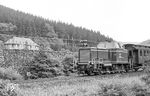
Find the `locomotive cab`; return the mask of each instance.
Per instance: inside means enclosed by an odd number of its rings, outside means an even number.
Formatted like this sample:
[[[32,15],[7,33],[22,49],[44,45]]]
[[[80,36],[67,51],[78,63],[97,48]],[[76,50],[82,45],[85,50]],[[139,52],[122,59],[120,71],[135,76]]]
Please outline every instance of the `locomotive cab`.
[[[101,71],[102,64],[107,63],[107,65],[109,60],[108,53],[108,49],[100,49],[96,47],[84,47],[86,48],[80,48],[79,51],[78,55],[79,53],[78,64],[77,62],[78,66],[78,71],[81,73],[91,74],[91,72],[97,72]]]

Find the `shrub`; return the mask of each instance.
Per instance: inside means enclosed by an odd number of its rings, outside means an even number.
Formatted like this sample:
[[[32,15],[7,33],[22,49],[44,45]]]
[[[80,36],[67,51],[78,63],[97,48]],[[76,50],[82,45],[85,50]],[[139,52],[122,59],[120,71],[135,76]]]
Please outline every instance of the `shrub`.
[[[145,83],[149,85],[150,83],[150,66],[148,65],[149,66],[145,66],[144,72],[147,74],[141,78]]]
[[[70,75],[69,74],[74,72],[74,56],[70,55],[67,55],[62,61],[63,71],[66,75]]]
[[[123,90],[123,86],[115,84],[114,85],[113,84],[109,85],[101,85],[101,91],[97,93],[101,96],[101,95],[104,96],[127,96]]]
[[[15,80],[18,79],[22,79],[22,76],[14,69],[12,67],[4,68],[1,67],[0,70],[0,78],[5,79]]]
[[[43,78],[55,77],[54,76],[60,75],[60,70],[58,69],[61,69],[60,62],[56,59],[51,59],[47,58],[47,55],[46,54],[41,52],[42,53],[40,53],[34,57],[33,61],[31,61],[28,65],[27,63],[25,70],[26,68],[26,72],[30,73],[28,74],[30,75],[26,76],[32,79]]]
[[[56,44],[52,44],[50,45],[53,50],[56,51],[57,51],[61,50],[62,46],[63,45]]]
[[[17,86],[15,84],[11,83],[8,81],[6,81],[0,80],[0,96],[17,96],[17,93],[15,89]]]
[[[144,96],[146,95],[145,94],[149,93],[147,89],[149,89],[149,87],[145,85],[146,86],[140,86],[142,85],[135,84],[131,89],[133,93],[137,96]],[[147,95],[146,96],[150,96],[148,95]]]
[[[145,65],[144,68],[144,72],[149,75],[150,73],[150,66],[149,65]]]

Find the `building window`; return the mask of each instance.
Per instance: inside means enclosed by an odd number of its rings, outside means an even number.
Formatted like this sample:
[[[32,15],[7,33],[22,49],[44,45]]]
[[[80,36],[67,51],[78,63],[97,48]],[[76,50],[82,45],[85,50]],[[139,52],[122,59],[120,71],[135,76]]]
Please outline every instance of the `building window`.
[[[12,48],[16,47],[15,46],[15,44],[12,44]]]
[[[18,43],[17,46],[18,49],[20,47]]]
[[[29,49],[32,49],[32,47],[33,46],[29,45]]]

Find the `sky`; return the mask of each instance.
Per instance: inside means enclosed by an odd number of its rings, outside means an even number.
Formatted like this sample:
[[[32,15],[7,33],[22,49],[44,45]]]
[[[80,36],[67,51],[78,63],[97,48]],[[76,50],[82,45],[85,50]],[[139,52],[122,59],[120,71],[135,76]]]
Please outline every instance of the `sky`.
[[[28,13],[46,18],[50,20],[62,21],[63,22],[67,23],[71,23],[76,26],[80,26],[97,31],[100,31],[100,33],[110,37],[117,41],[126,42],[141,42],[150,39],[150,0],[0,0],[0,4],[10,8]]]

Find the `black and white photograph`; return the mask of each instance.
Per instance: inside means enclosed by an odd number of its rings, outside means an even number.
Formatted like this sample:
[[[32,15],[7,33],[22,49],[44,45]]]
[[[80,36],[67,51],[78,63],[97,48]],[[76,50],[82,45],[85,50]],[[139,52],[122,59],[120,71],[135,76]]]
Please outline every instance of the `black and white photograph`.
[[[0,0],[0,96],[150,96],[150,0]]]

